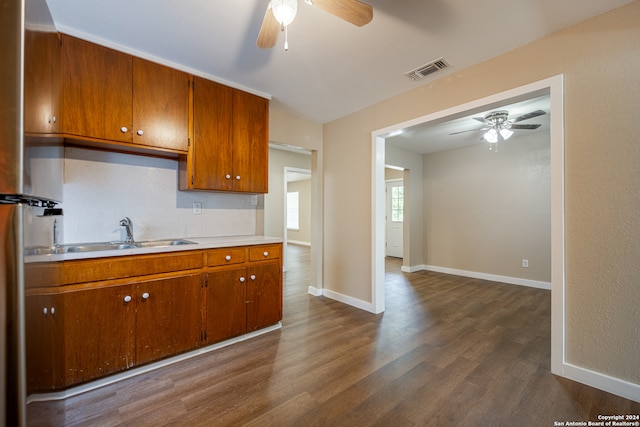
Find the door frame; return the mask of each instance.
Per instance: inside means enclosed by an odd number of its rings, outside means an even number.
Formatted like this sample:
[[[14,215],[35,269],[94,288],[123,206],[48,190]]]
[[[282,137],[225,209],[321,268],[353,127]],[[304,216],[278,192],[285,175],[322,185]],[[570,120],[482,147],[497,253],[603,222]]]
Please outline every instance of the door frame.
[[[295,172],[299,173],[308,174],[311,181],[312,177],[312,170],[310,169],[299,168],[287,166],[284,166],[283,175],[284,190],[283,205],[284,203],[283,212],[283,255],[283,271],[288,271],[288,265],[286,255],[286,250],[288,243],[287,213],[287,197],[288,187],[287,172]],[[312,198],[312,204],[313,202],[313,196]]]
[[[385,274],[384,262],[385,220],[384,172],[385,160],[385,137],[392,132],[423,123],[441,119],[494,104],[503,104],[549,94],[552,113],[550,123],[551,214],[551,372],[562,376],[565,364],[565,283],[564,172],[564,75],[557,75],[552,77],[463,104],[381,129],[372,132],[372,259],[372,311],[379,314],[385,310],[384,290]]]

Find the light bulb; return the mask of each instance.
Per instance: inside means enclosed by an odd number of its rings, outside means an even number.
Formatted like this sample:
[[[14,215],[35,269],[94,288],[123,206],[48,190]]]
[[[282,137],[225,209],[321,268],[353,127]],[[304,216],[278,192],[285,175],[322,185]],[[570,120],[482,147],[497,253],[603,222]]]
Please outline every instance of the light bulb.
[[[487,142],[492,143],[497,143],[498,139],[498,133],[495,129],[491,129],[484,134],[484,138]]]
[[[297,0],[271,0],[271,9],[274,16],[277,21],[284,27],[288,26],[294,19],[296,15],[297,11]]]
[[[514,132],[508,129],[501,129],[500,132],[500,134],[504,140],[506,140],[510,138],[513,134]]]

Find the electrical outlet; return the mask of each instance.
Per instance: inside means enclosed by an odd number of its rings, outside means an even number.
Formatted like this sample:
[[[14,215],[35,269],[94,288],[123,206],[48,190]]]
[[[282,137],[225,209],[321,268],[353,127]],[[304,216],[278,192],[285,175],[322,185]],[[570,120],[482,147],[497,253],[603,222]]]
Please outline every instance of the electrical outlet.
[[[522,267],[524,268],[528,268],[528,260],[526,259],[522,259]]]
[[[200,202],[193,202],[192,208],[193,210],[193,214],[196,215],[200,215],[202,212],[202,203]]]

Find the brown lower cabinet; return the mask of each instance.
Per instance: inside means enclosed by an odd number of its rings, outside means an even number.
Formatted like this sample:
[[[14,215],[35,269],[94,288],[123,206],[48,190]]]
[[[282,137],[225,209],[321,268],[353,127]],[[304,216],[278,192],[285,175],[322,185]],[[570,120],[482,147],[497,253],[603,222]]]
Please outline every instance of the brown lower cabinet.
[[[272,262],[245,268],[240,268],[212,272],[208,273],[207,288],[207,343],[215,343],[272,325],[281,320],[281,269],[279,263]]]
[[[59,390],[103,377],[275,324],[282,319],[281,245],[280,244],[230,248],[133,257],[119,257],[40,264],[26,264],[26,324],[27,388],[29,393]],[[55,286],[42,286],[43,270],[55,278]],[[250,260],[250,248],[256,250],[265,259]],[[30,276],[39,287],[29,287]],[[134,270],[144,275],[135,277]],[[219,263],[214,255],[222,255]],[[226,257],[233,258],[230,264]],[[81,282],[88,279],[94,282]]]
[[[55,390],[84,382],[198,347],[201,339],[201,274],[190,275],[141,281],[140,283],[113,286],[98,284],[90,289],[71,290],[49,295],[30,295],[26,296],[27,318],[27,347],[28,389],[33,391]]]

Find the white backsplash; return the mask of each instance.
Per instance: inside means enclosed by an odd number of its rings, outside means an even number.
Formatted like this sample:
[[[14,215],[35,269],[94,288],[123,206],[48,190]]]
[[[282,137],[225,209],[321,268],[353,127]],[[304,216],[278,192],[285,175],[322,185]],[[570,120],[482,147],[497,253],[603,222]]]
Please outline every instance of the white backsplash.
[[[207,192],[190,192],[178,191],[178,161],[172,160],[70,147],[66,147],[64,164],[63,217],[64,243],[125,240],[124,227],[119,226],[119,221],[126,216],[132,220],[135,240],[256,234],[256,213],[255,198],[250,195]],[[202,203],[201,215],[193,214],[193,202]],[[53,233],[50,227],[41,237],[51,242]],[[51,220],[36,218],[35,222],[42,222],[37,229],[45,227]]]

